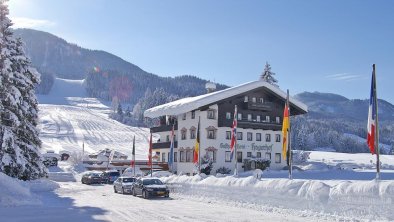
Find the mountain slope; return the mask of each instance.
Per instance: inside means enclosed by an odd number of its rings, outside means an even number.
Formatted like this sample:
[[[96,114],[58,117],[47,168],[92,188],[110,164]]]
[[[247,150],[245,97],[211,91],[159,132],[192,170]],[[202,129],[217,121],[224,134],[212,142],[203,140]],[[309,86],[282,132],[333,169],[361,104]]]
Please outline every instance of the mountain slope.
[[[94,98],[86,97],[86,92],[83,85],[83,81],[75,80],[55,79],[55,86],[52,90],[49,95],[41,95],[38,97],[39,101],[39,122],[40,138],[42,141],[43,150],[53,150],[57,152],[64,150],[73,153],[73,152],[82,153],[82,143],[84,143],[86,152],[90,153],[107,148],[117,150],[131,157],[132,147],[132,142],[134,135],[136,139],[136,153],[137,159],[147,159],[149,129],[145,128],[133,127],[127,126],[109,118],[107,114],[111,112],[111,108]]]

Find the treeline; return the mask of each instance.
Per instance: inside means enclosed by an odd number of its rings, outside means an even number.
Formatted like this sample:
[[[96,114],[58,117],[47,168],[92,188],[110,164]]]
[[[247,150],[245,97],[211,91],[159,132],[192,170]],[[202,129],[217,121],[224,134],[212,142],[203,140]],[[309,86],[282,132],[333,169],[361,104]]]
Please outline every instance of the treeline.
[[[320,119],[312,117],[308,114],[304,116],[298,116],[292,119],[292,126],[291,130],[292,136],[292,148],[300,150],[313,150],[317,148],[332,148],[339,152],[351,153],[360,152],[370,152],[365,140],[359,138],[366,138],[367,133],[366,128],[366,122],[362,122],[354,120],[337,118],[339,119]],[[391,153],[394,149],[394,134],[393,136],[394,123],[387,121],[381,123],[380,134],[380,143],[391,145],[391,149],[381,149],[381,153]]]

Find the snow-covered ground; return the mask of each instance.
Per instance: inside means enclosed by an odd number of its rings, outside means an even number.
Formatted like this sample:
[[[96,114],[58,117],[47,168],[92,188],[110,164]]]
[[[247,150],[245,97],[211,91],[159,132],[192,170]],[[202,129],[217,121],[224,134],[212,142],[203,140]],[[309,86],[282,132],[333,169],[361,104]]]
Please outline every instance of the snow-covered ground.
[[[132,142],[134,135],[136,138],[136,159],[147,159],[149,132],[148,128],[129,127],[107,117],[111,110],[109,106],[95,98],[87,98],[83,84],[83,80],[66,80],[57,78],[49,95],[39,95],[39,128],[44,150],[53,150],[57,152],[64,150],[71,152],[82,152],[82,144],[85,143],[85,152],[90,153],[106,148],[115,149],[130,156],[132,151]]]

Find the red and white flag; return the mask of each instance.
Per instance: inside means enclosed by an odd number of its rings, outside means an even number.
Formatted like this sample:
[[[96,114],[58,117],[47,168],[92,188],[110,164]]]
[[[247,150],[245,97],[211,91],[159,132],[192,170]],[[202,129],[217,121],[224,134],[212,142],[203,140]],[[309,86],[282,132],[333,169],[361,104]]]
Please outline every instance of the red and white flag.
[[[232,128],[231,133],[231,140],[230,149],[231,153],[230,155],[230,159],[231,161],[234,155],[234,152],[236,144],[237,136],[237,106],[235,106],[234,116]]]
[[[367,142],[369,147],[372,154],[376,154],[375,150],[376,150],[375,144],[376,138],[376,105],[378,105],[374,102],[377,101],[376,98],[376,82],[375,72],[373,72],[372,75],[371,87],[370,98],[369,106],[368,121],[367,130],[368,128]]]

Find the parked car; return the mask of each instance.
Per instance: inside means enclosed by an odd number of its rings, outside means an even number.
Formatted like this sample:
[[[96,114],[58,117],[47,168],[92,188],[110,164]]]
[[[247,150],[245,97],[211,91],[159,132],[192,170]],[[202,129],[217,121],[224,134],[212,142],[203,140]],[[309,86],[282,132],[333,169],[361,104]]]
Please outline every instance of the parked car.
[[[137,179],[134,177],[130,177],[120,176],[114,183],[114,192],[116,193],[121,192],[122,194],[129,193],[131,194],[132,188],[132,186]]]
[[[169,197],[169,190],[168,188],[160,179],[156,178],[140,178],[133,184],[132,188],[132,192],[133,196],[139,195],[143,195],[141,196],[146,199],[152,196],[160,196]]]
[[[82,184],[100,184],[102,183],[102,179],[101,174],[100,172],[88,172],[84,174],[81,179]]]
[[[120,173],[118,171],[114,170],[111,170],[103,172],[102,177],[103,184],[104,183],[111,184],[115,183],[113,182],[118,179],[119,176],[120,178]]]

